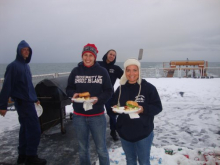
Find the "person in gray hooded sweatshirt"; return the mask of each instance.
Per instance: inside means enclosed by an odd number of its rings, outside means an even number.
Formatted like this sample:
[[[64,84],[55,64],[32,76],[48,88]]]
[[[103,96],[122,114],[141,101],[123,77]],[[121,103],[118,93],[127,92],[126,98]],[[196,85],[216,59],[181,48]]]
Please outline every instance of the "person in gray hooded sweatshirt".
[[[18,153],[19,155],[17,160],[17,164],[21,164],[25,163],[25,165],[44,165],[47,163],[45,159],[38,158],[37,154],[37,150],[40,140],[41,132],[39,120],[37,114],[34,103],[40,104],[37,98],[36,93],[32,81],[32,77],[28,63],[31,61],[32,51],[31,47],[29,45],[26,41],[22,40],[18,45],[17,50],[17,55],[15,60],[7,66],[6,71],[4,77],[4,81],[2,89],[0,95],[0,115],[5,116],[7,109],[9,96],[13,99],[15,103],[15,107],[17,111],[20,125],[19,140]]]

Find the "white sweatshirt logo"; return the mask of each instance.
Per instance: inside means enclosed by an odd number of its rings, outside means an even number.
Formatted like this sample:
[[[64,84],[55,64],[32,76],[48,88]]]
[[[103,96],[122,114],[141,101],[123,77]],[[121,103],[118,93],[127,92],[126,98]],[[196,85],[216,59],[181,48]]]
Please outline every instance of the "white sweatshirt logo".
[[[78,83],[95,83],[102,84],[102,77],[104,76],[97,75],[95,76],[77,76],[75,77],[75,81],[76,85]]]
[[[137,96],[135,98],[136,103],[137,102],[141,102],[142,104],[145,100],[145,96],[141,95]]]

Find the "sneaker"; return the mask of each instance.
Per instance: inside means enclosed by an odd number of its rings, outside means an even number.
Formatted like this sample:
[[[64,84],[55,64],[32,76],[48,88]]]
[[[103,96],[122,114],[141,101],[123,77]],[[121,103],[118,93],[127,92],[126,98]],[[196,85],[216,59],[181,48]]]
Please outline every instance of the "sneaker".
[[[36,156],[27,156],[26,158],[25,165],[46,165],[47,161],[44,159],[38,158],[37,154]]]
[[[112,137],[114,141],[120,140],[119,139],[115,130],[112,130],[110,133],[110,134]]]
[[[17,161],[17,165],[21,165],[24,164],[26,159],[26,155],[19,155]]]

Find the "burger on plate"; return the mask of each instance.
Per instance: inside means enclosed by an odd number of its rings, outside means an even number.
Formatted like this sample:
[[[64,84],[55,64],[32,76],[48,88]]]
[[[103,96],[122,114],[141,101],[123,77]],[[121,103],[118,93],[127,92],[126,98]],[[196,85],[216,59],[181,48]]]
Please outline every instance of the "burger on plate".
[[[77,99],[85,100],[89,100],[90,98],[90,93],[88,92],[82,92],[84,93],[79,93],[79,97]]]
[[[139,107],[138,103],[134,101],[129,100],[126,102],[126,106],[123,108],[126,110],[137,110]]]

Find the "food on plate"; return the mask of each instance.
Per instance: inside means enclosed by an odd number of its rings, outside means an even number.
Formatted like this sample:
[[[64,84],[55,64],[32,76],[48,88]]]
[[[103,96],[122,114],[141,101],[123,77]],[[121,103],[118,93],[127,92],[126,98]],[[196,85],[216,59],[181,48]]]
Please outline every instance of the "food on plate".
[[[81,100],[89,100],[90,98],[90,93],[88,92],[82,92],[84,93],[79,93],[79,97],[76,99]]]
[[[79,97],[89,97],[90,95],[90,93],[88,92],[82,92],[84,93],[79,93]]]
[[[124,110],[128,111],[131,110],[137,110],[139,107],[138,103],[134,101],[133,101],[130,100],[126,102],[126,106],[124,106]]]

